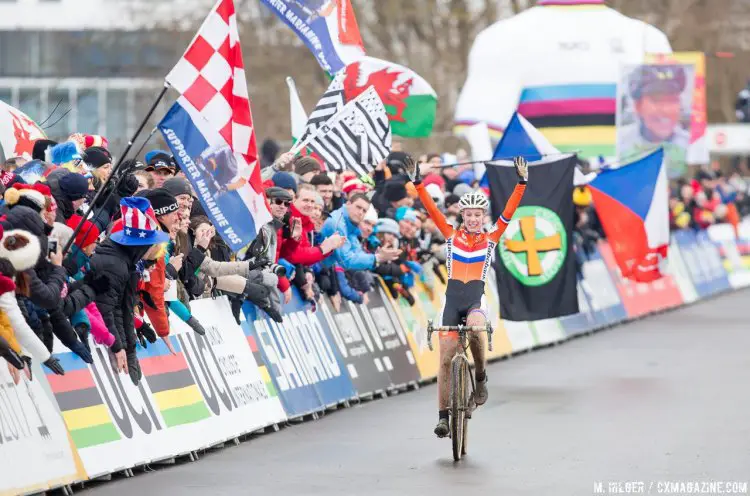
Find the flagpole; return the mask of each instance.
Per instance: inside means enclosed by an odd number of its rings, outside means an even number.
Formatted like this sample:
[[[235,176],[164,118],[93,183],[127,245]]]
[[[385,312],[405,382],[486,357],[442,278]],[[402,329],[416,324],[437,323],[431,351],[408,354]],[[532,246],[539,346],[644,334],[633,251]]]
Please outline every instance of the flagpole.
[[[109,176],[95,194],[82,218],[74,230],[70,238],[64,247],[62,253],[64,258],[74,242],[76,237],[93,210],[94,206],[112,181],[116,176],[130,150],[145,126],[147,122],[154,112],[169,88],[169,84],[165,82],[164,86],[160,92],[132,137],[129,141],[124,151],[119,157],[115,166],[113,167]],[[115,192],[113,187],[107,194],[107,199]]]
[[[141,146],[138,150],[134,155],[136,159],[141,153],[144,149],[145,147],[157,131],[157,127],[154,127],[144,141]]]
[[[445,164],[438,166],[432,166],[438,168],[449,168],[466,165],[471,165],[483,163],[488,164],[492,164],[490,163],[503,160],[512,161],[516,156],[511,156],[509,157],[503,157],[493,158],[486,160],[479,160],[459,162],[450,164]],[[549,157],[550,156],[561,156],[565,155],[576,154],[580,152],[580,150],[571,150],[573,151],[551,153],[545,154],[534,154],[533,156]],[[529,157],[533,155],[517,155],[523,157]]]

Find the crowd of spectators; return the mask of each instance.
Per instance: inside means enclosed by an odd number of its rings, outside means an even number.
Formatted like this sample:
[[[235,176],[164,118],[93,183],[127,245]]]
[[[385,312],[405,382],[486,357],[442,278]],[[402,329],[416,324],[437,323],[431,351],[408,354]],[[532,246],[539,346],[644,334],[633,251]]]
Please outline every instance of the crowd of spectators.
[[[248,301],[280,323],[283,303],[291,301],[294,289],[314,309],[326,294],[337,312],[346,302],[365,303],[382,280],[389,294],[415,305],[415,284],[433,292],[436,280],[444,277],[439,267],[445,260],[444,238],[423,209],[405,171],[410,158],[396,142],[393,151],[370,175],[358,177],[352,171],[330,172],[315,156],[278,154],[278,147],[265,146],[263,184],[271,219],[252,243],[233,254],[218,234],[170,153],[155,149],[140,159],[127,159],[117,171],[105,138],[75,134],[62,143],[41,139],[35,143],[32,163],[18,157],[6,160],[0,173],[0,352],[16,380],[32,371],[29,364],[36,359],[56,374],[64,374],[63,366],[52,354],[54,338],[86,362],[92,363],[92,343],[107,347],[113,367],[138,384],[142,376],[136,350],[162,339],[170,349],[171,313],[197,333],[206,334],[203,325],[191,312],[191,300],[226,294],[238,323],[242,306]],[[737,174],[726,175],[715,168],[700,171],[693,180],[674,183],[670,203],[671,227],[701,229],[715,222],[736,222],[750,211],[745,180]],[[425,187],[450,222],[457,223],[459,198],[465,193],[482,189],[471,165],[444,167],[440,154],[417,157]],[[594,250],[597,241],[605,237],[586,187],[574,188],[575,219],[574,247],[579,257]]]
[[[358,177],[351,171],[329,172],[315,156],[292,156],[273,150],[273,157],[264,156],[264,191],[272,219],[252,243],[234,254],[221,239],[170,152],[155,149],[140,159],[127,159],[118,169],[104,137],[76,134],[61,143],[43,139],[35,142],[32,162],[19,157],[6,160],[0,173],[0,229],[0,354],[17,382],[23,373],[30,375],[33,359],[57,374],[65,374],[62,364],[51,354],[56,339],[88,364],[93,362],[91,347],[95,344],[108,348],[112,366],[138,384],[142,377],[136,350],[162,339],[172,351],[170,315],[174,315],[198,334],[205,334],[204,325],[191,313],[191,301],[197,298],[227,295],[238,323],[243,304],[251,303],[278,322],[282,321],[282,304],[291,300],[294,290],[315,309],[322,295],[328,295],[337,310],[347,301],[364,304],[383,279],[386,291],[415,305],[414,286],[422,283],[430,292],[443,273],[438,268],[445,258],[443,237],[419,205],[416,192],[405,173],[406,155],[395,142],[393,152],[368,176]],[[443,168],[439,154],[418,157],[425,186],[440,207],[455,221],[461,194],[480,188],[470,166]]]

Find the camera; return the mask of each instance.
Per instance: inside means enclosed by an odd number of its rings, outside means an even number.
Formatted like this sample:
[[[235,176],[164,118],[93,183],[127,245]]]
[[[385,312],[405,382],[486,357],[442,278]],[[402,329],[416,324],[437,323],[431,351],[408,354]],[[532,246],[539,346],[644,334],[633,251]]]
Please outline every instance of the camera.
[[[283,266],[279,264],[272,264],[270,268],[273,273],[278,277],[285,277],[287,273],[286,268]]]

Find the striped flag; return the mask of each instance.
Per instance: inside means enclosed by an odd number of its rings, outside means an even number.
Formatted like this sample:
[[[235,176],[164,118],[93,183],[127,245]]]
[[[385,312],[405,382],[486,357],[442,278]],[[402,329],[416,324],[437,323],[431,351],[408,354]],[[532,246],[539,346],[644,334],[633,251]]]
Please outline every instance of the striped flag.
[[[373,87],[369,89],[342,107],[340,101],[344,92],[329,88],[309,118],[306,132],[297,146],[298,150],[306,146],[324,159],[331,170],[340,171],[348,167],[354,170],[360,175],[367,174],[373,166],[384,159],[390,152],[392,135],[387,113],[382,101]]]

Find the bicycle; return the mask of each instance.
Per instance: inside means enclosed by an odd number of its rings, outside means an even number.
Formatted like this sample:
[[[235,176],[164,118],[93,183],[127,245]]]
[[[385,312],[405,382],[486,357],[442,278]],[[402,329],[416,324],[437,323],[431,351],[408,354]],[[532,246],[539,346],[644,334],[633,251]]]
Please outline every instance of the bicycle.
[[[492,339],[493,329],[489,322],[484,326],[447,326],[433,327],[433,323],[429,320],[427,330],[427,342],[430,350],[433,350],[432,341],[432,332],[439,331],[458,332],[459,344],[456,348],[456,353],[451,362],[450,405],[449,403],[450,432],[454,461],[459,461],[467,452],[467,436],[468,420],[476,406],[473,400],[475,385],[474,377],[470,372],[470,364],[467,357],[468,337],[468,332],[487,332],[489,352],[493,350]],[[471,392],[467,392],[467,375],[470,379]]]

